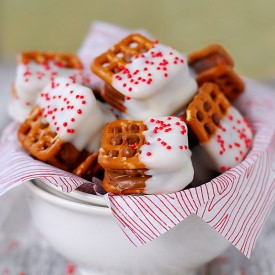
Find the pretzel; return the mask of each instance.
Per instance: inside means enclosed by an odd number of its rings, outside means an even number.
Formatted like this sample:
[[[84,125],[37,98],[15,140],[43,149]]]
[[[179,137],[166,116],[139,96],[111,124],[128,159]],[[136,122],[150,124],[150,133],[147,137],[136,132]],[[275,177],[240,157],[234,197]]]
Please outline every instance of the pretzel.
[[[206,83],[199,89],[199,93],[188,106],[186,112],[186,122],[198,138],[200,143],[206,142],[210,140],[217,130],[220,122],[220,119],[225,116],[230,106],[230,104],[226,98],[220,90],[218,86],[212,83]]]
[[[138,156],[140,151],[140,148],[145,142],[142,132],[146,130],[145,124],[141,121],[134,121],[119,120],[110,123],[106,125],[103,131],[102,146],[99,151],[98,161],[105,170],[103,185],[106,191],[118,194],[122,194],[143,193],[145,186],[145,181],[150,177],[145,175],[146,168],[144,164],[140,161]]]
[[[224,94],[228,100],[232,102],[233,101],[244,91],[244,83],[241,79],[234,71],[232,68],[226,65],[219,65],[203,72],[199,73],[196,78],[197,81],[199,86],[203,85],[206,82],[212,82],[218,85],[220,89]]]
[[[79,69],[83,68],[81,61],[78,58],[75,54],[60,53],[48,52],[31,51],[29,52],[22,52],[19,56],[17,62],[20,63],[26,64],[32,61],[37,63],[40,64],[45,64],[50,61],[54,61],[58,66],[66,68]]]
[[[100,166],[97,162],[97,154],[93,153],[90,153],[86,150],[81,151],[77,150],[75,146],[70,143],[64,141],[58,137],[56,133],[52,131],[50,126],[41,115],[43,110],[39,107],[35,106],[28,117],[18,130],[18,139],[22,146],[33,156],[40,160],[59,168],[73,173],[84,178],[88,175],[92,176],[100,170]]]
[[[97,75],[109,84],[113,83],[112,82],[112,78],[114,74],[119,72],[125,65],[131,63],[131,59],[133,56],[141,54],[148,51],[149,49],[153,47],[154,43],[143,36],[139,34],[132,34],[127,37],[114,46],[106,52],[95,58],[91,66],[91,70]]]
[[[125,96],[119,92],[110,85],[106,83],[105,84],[100,94],[103,100],[113,106],[121,112],[125,112],[126,111],[126,107],[122,104],[125,100]]]
[[[112,169],[141,169],[146,168],[144,164],[139,161],[138,155],[140,147],[144,144],[144,137],[142,132],[146,130],[145,124],[141,121],[135,121],[119,120],[110,123],[106,125],[103,131],[102,145],[99,151],[99,155],[98,160],[102,167]]]
[[[227,51],[221,46],[216,44],[213,44],[203,49],[189,54],[188,57],[188,62],[190,67],[197,73],[204,71],[221,64],[226,65],[233,68],[234,66],[234,61]]]

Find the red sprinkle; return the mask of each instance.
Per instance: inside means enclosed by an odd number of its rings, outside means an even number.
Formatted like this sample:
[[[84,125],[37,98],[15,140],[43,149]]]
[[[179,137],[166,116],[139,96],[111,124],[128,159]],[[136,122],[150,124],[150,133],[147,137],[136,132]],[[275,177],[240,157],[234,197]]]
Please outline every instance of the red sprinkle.
[[[74,133],[76,131],[73,129],[67,129],[67,133]]]
[[[66,269],[66,275],[73,275],[74,274],[76,270],[75,266],[71,263],[68,263]]]
[[[151,156],[153,154],[151,152],[147,152],[146,154],[147,156]]]
[[[78,109],[77,112],[78,114],[82,114],[82,110],[80,109]]]

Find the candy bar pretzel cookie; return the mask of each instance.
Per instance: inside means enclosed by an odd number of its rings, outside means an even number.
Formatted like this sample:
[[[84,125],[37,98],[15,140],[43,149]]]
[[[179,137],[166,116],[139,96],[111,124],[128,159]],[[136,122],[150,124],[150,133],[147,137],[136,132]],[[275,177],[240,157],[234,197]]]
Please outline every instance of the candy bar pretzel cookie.
[[[119,121],[115,121],[109,124],[104,128],[102,142],[102,146],[99,151],[98,161],[105,168],[105,177],[103,183],[104,188],[109,192],[116,193],[130,194],[133,193],[143,193],[145,188],[145,182],[148,176],[145,176],[145,165],[140,162],[138,154],[140,153],[140,148],[144,143],[144,137],[142,133],[147,128],[142,121],[125,121],[121,120]],[[130,180],[133,184],[128,184]]]
[[[91,67],[94,73],[106,81],[105,89],[102,94],[103,99],[110,104],[122,111],[124,118],[136,120],[137,119],[145,119],[152,116],[170,115],[175,113],[191,100],[197,89],[197,83],[190,74],[185,56],[170,47],[151,41],[140,35],[130,35],[115,46],[110,50],[95,59]]]
[[[188,124],[192,130],[198,138],[200,142],[206,142],[210,140],[217,130],[221,119],[224,115],[225,116],[230,106],[230,104],[221,92],[217,85],[210,83],[206,83],[200,88],[199,93],[189,105],[186,111],[186,120]]]
[[[169,193],[181,190],[191,182],[193,178],[193,169],[190,157],[190,153],[188,146],[187,129],[185,123],[178,118],[174,117],[160,117],[151,119],[144,121],[138,121],[122,120],[109,123],[105,128],[103,132],[102,145],[99,151],[98,161],[105,170],[103,185],[107,192],[111,192],[117,194],[126,194],[143,193],[148,194]]]
[[[74,172],[79,176],[84,176],[88,170],[92,167],[98,171],[99,167],[97,160],[97,154],[91,154],[86,150],[78,151],[73,144],[64,142],[60,137],[58,137],[56,132],[53,132],[50,126],[41,115],[42,111],[40,107],[36,106],[32,111],[28,118],[20,127],[18,134],[18,138],[23,147],[38,159],[46,162],[54,166],[67,171]]]
[[[132,34],[127,37],[114,46],[109,50],[96,58],[95,59],[91,66],[92,71],[100,77],[109,84],[113,83],[112,82],[113,75],[122,70],[125,65],[131,63],[132,58],[137,55],[141,54],[148,51],[149,49],[153,47],[154,43],[140,34]]]
[[[85,74],[81,63],[77,56],[73,54],[46,52],[32,51],[30,52],[24,52],[19,55],[17,61],[18,62],[16,76],[12,93],[16,94],[11,103],[9,109],[10,115],[19,122],[23,122],[27,117],[32,108],[33,108],[41,90],[53,79],[60,76],[69,78],[72,82],[87,86],[91,84]]]
[[[56,78],[47,86],[42,91],[35,106],[29,116],[20,127],[18,133],[19,140],[23,147],[32,155],[38,159],[60,168],[66,170],[83,177],[88,174],[91,175],[99,170],[99,166],[97,162],[97,156],[100,143],[102,129],[107,122],[116,119],[109,109],[97,102],[91,90],[83,86],[77,84],[71,83],[69,79],[63,78]]]
[[[200,144],[203,149],[200,153],[202,158],[206,154],[208,155],[209,163],[210,165],[212,159],[211,168],[219,172],[223,172],[241,162],[250,148],[253,136],[252,131],[247,121],[227,100],[217,85],[210,83],[206,83],[200,88],[199,93],[189,105],[186,111],[186,121],[199,140]]]
[[[189,54],[188,57],[188,62],[190,67],[198,74],[211,68],[217,66],[221,64],[224,65],[228,65],[228,66],[233,68],[234,66],[234,60],[229,54],[221,45],[213,44],[203,49]]]
[[[224,65],[219,65],[203,72],[199,73],[196,78],[199,86],[206,82],[212,82],[217,84],[220,88],[229,101],[234,101],[244,90],[244,83],[241,79],[234,71],[231,67]]]

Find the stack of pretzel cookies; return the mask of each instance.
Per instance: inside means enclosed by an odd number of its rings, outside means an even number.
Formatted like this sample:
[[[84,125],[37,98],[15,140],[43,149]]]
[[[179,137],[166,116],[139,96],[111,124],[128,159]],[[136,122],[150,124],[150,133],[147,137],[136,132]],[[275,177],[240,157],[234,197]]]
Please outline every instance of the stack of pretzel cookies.
[[[194,184],[194,173],[200,173],[200,165],[193,163],[196,155],[207,164],[207,169],[221,173],[240,163],[245,157],[251,146],[253,134],[248,122],[232,104],[244,90],[244,83],[234,70],[234,61],[224,48],[218,45],[212,45],[204,49],[185,55],[170,47],[151,40],[139,34],[131,34],[91,61],[91,71],[104,81],[104,85],[92,90],[90,81],[85,70],[77,56],[72,54],[45,52],[27,52],[19,54],[17,72],[12,91],[12,100],[9,107],[11,116],[20,123],[18,138],[21,145],[35,158],[89,180],[95,177],[101,177],[104,189],[108,192],[116,194],[165,194],[179,191]]]

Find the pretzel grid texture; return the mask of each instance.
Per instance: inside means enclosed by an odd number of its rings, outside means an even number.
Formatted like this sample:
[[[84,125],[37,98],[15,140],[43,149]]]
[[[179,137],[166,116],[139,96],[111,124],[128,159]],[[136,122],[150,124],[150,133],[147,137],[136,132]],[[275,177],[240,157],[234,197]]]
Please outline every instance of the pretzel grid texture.
[[[205,83],[199,90],[198,94],[188,106],[186,112],[186,121],[189,127],[190,127],[201,143],[209,141],[214,134],[217,130],[219,126],[221,118],[225,116],[230,106],[230,104],[226,98],[220,90],[218,86],[212,83]]]
[[[229,54],[221,45],[213,44],[203,49],[189,54],[188,57],[188,64],[198,73],[205,70],[218,65],[221,64],[225,64],[233,68],[234,66],[234,61],[232,57]]]
[[[109,84],[111,84],[113,75],[121,71],[121,67],[123,67],[131,62],[131,60],[134,56],[139,55],[147,51],[153,47],[154,42],[139,34],[131,34],[107,51],[96,58],[94,60],[91,66],[91,70],[97,75]]]
[[[141,121],[133,121],[119,120],[110,123],[106,125],[103,131],[102,145],[99,151],[99,155],[98,160],[101,165],[104,169],[142,169],[146,168],[144,164],[140,161],[138,156],[140,152],[140,147],[144,144],[145,140],[142,132],[146,130],[146,125]]]
[[[232,102],[233,101],[244,91],[244,83],[241,79],[234,71],[232,68],[226,65],[219,65],[203,72],[199,73],[196,78],[199,86],[203,85],[206,82],[212,82],[217,84],[228,100]]]
[[[83,67],[81,62],[78,57],[74,54],[63,53],[45,52],[33,51],[29,51],[31,52],[24,52],[19,55],[18,59],[18,63],[21,63],[26,64],[32,61],[37,63],[40,64],[45,64],[50,61],[54,61],[58,66],[66,68],[79,69]]]

